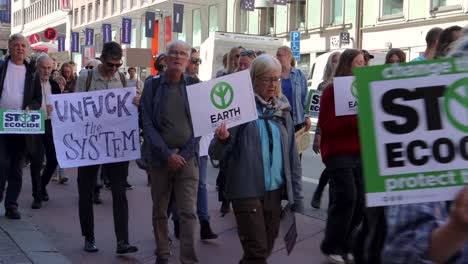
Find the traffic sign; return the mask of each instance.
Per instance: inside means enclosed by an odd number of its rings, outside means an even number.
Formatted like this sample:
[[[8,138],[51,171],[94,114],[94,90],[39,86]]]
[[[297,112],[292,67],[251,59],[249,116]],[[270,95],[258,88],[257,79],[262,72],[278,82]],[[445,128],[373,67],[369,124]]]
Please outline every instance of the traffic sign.
[[[43,33],[44,38],[47,40],[51,41],[55,40],[58,36],[58,33],[56,29],[51,27],[50,28],[46,28]]]
[[[39,42],[40,42],[41,38],[39,34],[35,33],[31,35],[28,38],[28,39],[30,43],[31,44],[35,44]]]
[[[300,42],[301,38],[301,33],[298,31],[292,31],[291,30],[290,35],[291,42]]]

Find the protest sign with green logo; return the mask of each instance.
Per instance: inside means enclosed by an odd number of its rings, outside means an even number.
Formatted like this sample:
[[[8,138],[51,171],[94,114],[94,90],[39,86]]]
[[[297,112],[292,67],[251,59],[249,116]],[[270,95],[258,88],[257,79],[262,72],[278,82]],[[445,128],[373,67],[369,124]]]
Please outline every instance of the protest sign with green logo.
[[[45,129],[44,124],[44,113],[41,111],[32,111],[16,110],[12,110],[0,109],[0,134],[44,134]]]
[[[451,200],[468,182],[468,64],[465,58],[448,59],[360,68],[354,70],[357,82],[359,106],[359,126],[368,206],[378,206]]]
[[[307,102],[306,106],[305,113],[307,117],[318,118],[320,109],[320,100],[322,93],[322,91],[310,89],[308,95]]]
[[[254,120],[258,118],[251,79],[249,71],[247,70],[203,82],[186,87],[195,137],[207,135],[214,132],[217,127],[225,122],[228,128],[236,126]]]
[[[357,88],[354,76],[348,76],[346,77],[335,77],[333,81],[334,92],[335,108],[335,112],[336,116],[356,115],[358,111]]]

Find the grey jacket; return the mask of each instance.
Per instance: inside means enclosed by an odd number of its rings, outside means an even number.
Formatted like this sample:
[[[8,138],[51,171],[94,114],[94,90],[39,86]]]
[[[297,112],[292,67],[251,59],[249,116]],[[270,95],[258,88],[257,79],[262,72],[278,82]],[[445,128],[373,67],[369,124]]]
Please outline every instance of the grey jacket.
[[[209,155],[214,159],[221,160],[225,171],[225,195],[228,200],[247,198],[262,197],[265,192],[265,183],[261,144],[259,131],[256,120],[230,129],[229,130],[231,137],[226,142],[222,142],[215,137],[212,141],[209,148]],[[283,112],[283,121],[275,121],[280,129],[283,153],[284,173],[286,188],[284,196],[293,206],[294,210],[299,212],[303,211],[302,183],[301,179],[302,171],[295,141],[295,135],[291,116],[289,112]]]

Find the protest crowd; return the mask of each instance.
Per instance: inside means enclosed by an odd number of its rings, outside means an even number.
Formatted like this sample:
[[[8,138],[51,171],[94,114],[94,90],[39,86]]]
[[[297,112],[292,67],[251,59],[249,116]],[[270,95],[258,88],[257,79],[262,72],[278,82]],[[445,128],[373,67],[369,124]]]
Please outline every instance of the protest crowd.
[[[454,201],[366,207],[366,195],[358,115],[338,116],[335,112],[335,78],[352,76],[357,68],[368,67],[374,56],[365,50],[348,49],[330,54],[318,90],[322,93],[318,121],[311,148],[320,155],[325,166],[311,201],[303,201],[301,158],[295,136],[298,131],[310,131],[313,123],[306,112],[309,90],[306,76],[297,66],[290,47],[279,46],[275,55],[239,46],[226,51],[223,58],[224,68],[217,70],[216,77],[223,78],[246,71],[251,81],[257,119],[232,127],[221,121],[211,135],[196,137],[188,97],[190,86],[200,84],[198,73],[201,62],[200,52],[181,40],[169,42],[165,52],[157,55],[154,64],[156,74],[143,80],[138,79],[136,69],[131,67],[126,70],[129,78],[121,71],[123,53],[120,44],[113,42],[104,43],[101,57],[89,61],[76,75],[73,62],[63,63],[59,69],[52,58],[44,54],[32,62],[28,57],[29,41],[20,34],[13,34],[8,41],[8,55],[0,67],[0,109],[33,111],[42,109],[44,116],[44,134],[0,134],[0,201],[4,202],[6,218],[14,220],[22,217],[18,203],[22,185],[23,168],[29,166],[32,185],[32,210],[47,210],[47,202],[55,196],[47,188],[53,181],[67,189],[66,182],[72,180],[59,165],[61,159],[54,134],[61,132],[53,123],[54,116],[63,117],[65,109],[58,103],[60,96],[89,95],[83,99],[83,111],[70,104],[71,118],[74,112],[81,120],[90,113],[128,115],[138,123],[140,130],[134,138],[141,146],[141,157],[137,161],[138,166],[146,171],[152,199],[152,229],[154,233],[156,264],[169,263],[172,242],[170,234],[180,241],[179,261],[185,264],[204,263],[197,255],[196,231],[199,230],[201,240],[217,239],[219,235],[212,229],[208,212],[207,169],[210,158],[220,162],[217,183],[221,213],[226,214],[232,210],[235,216],[238,235],[243,251],[238,263],[247,264],[267,263],[279,234],[280,223],[286,214],[303,213],[305,205],[317,209],[322,206],[322,196],[325,186],[329,183],[329,201],[324,239],[319,247],[330,263],[468,263],[468,187],[459,191]],[[111,162],[78,166],[78,214],[84,243],[83,250],[91,253],[99,250],[95,237],[93,207],[102,203],[100,192],[103,187],[111,191],[117,254],[130,254],[139,250],[129,239],[129,211],[126,192],[133,188],[128,182],[130,160],[116,159]],[[446,29],[432,28],[426,36],[427,48],[423,55],[413,61],[422,61],[468,55],[468,37],[463,37],[463,28],[454,26]],[[123,138],[108,139],[121,131],[104,132],[117,158],[121,140],[129,148],[133,134],[125,130]],[[102,96],[99,103],[86,106],[85,98],[110,89],[117,91],[126,87],[136,87],[136,91]],[[405,53],[398,49],[389,49],[384,64],[407,63]],[[93,141],[90,135],[87,155],[93,160]],[[77,149],[76,156],[83,155],[78,145],[68,145],[70,150]],[[113,98],[117,98],[117,106],[110,105]],[[169,230],[169,218],[173,221],[173,230]],[[129,93],[128,104],[123,104]],[[135,116],[129,106],[135,107]]]

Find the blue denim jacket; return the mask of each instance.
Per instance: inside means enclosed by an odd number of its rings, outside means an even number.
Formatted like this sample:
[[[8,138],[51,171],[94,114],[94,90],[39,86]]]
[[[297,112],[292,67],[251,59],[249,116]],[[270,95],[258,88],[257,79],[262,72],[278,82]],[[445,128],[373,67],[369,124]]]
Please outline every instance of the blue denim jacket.
[[[305,120],[305,113],[304,111],[306,107],[308,90],[307,81],[305,76],[301,70],[295,68],[291,68],[289,76],[291,81],[294,101],[289,103],[293,104],[293,108],[292,106],[293,112],[293,124],[295,125],[303,123]]]
[[[150,151],[146,153],[148,161],[152,162],[155,167],[161,167],[165,166],[169,157],[173,153],[164,141],[159,132],[162,125],[161,124],[162,120],[161,116],[165,115],[166,93],[169,88],[169,84],[166,75],[160,75],[148,79],[145,81],[143,93],[141,98],[141,102],[143,123],[143,128],[145,139],[149,141]],[[198,157],[199,145],[199,138],[194,138],[193,133],[190,139],[177,153],[187,160],[193,157]],[[186,89],[186,86],[199,82],[199,81],[184,75],[181,86],[183,84],[182,95],[184,96],[185,110],[191,124],[192,122],[189,107]],[[152,82],[154,78],[161,78],[156,94],[153,94]]]

